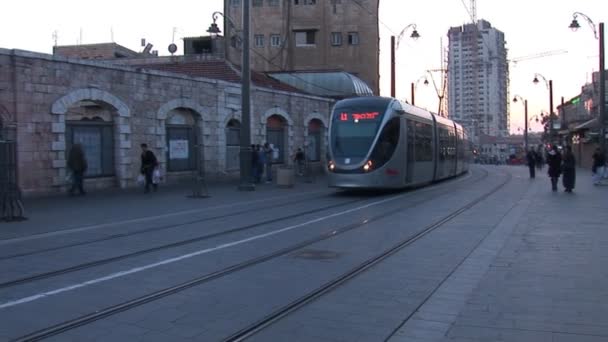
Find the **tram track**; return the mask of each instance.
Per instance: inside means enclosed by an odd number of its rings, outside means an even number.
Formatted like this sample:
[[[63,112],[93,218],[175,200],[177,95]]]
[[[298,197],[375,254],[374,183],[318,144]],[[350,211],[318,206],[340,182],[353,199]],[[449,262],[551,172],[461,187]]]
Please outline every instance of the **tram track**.
[[[286,305],[278,309],[254,323],[232,334],[223,340],[223,342],[236,342],[245,340],[316,300],[332,291],[400,251],[467,211],[493,194],[509,183],[512,177],[508,175],[507,179],[486,193],[419,231],[411,236],[401,241],[384,251],[371,258],[364,261],[350,270]]]
[[[31,333],[18,338],[13,341],[39,341],[94,322],[119,313],[163,298],[185,290],[229,275],[239,271],[291,253],[311,245],[368,225],[373,222],[397,214],[403,210],[403,205],[366,219],[361,222],[357,222],[333,229],[310,239],[297,243],[274,252],[263,255],[201,276],[179,284],[105,308],[96,311]],[[507,183],[505,182],[495,190],[484,195],[473,204],[469,204],[455,213],[443,219],[439,225],[443,224],[489,196]],[[409,208],[418,206],[436,199],[436,195],[412,204]],[[275,312],[269,316],[271,320],[284,316],[279,313]],[[331,286],[324,286],[323,294],[339,284],[335,284]],[[371,262],[367,261],[363,264],[369,264],[365,270],[381,260]],[[291,302],[288,311],[295,311],[296,307]],[[488,172],[484,170],[484,175],[479,180],[484,179],[488,176]],[[341,281],[340,284],[355,276],[351,275]],[[244,332],[252,329],[248,328],[238,332],[239,336]],[[265,322],[260,325],[256,323],[256,326],[266,326]],[[308,302],[311,300],[299,301],[296,302]],[[425,228],[429,231],[435,229]],[[396,250],[390,253],[395,254]],[[321,295],[317,293],[315,297]]]
[[[327,194],[320,196],[314,196],[310,198],[289,201],[278,204],[269,205],[261,207],[250,208],[225,214],[221,214],[178,223],[167,224],[150,228],[146,228],[129,232],[114,234],[101,238],[87,240],[44,249],[40,249],[33,251],[15,254],[0,256],[0,261],[3,261],[17,258],[24,257],[51,252],[74,247],[84,246],[100,242],[104,242],[116,239],[129,237],[147,233],[155,232],[177,228],[193,224],[201,223],[218,219],[222,219],[263,210],[279,208],[284,207],[306,201],[327,197]],[[117,222],[117,226],[123,224]],[[0,289],[2,286],[0,283]]]
[[[366,201],[366,199],[357,199],[305,211],[287,215],[255,223],[250,224],[227,230],[213,233],[193,238],[182,240],[145,249],[130,253],[127,253],[112,257],[84,263],[61,269],[0,283],[0,289],[7,288],[71,273],[111,263],[164,250],[184,246],[227,235],[248,230],[266,225],[328,210],[360,202]]]

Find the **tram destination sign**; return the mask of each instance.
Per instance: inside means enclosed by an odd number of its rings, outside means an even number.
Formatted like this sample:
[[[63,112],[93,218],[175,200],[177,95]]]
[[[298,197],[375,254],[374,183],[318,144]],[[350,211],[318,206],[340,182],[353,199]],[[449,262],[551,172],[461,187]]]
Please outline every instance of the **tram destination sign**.
[[[342,111],[344,112],[340,112],[336,114],[338,114],[339,121],[343,121],[348,122],[353,121],[357,122],[359,121],[372,120],[370,121],[376,120],[379,116],[379,112],[375,111],[376,112],[355,112],[351,113]]]

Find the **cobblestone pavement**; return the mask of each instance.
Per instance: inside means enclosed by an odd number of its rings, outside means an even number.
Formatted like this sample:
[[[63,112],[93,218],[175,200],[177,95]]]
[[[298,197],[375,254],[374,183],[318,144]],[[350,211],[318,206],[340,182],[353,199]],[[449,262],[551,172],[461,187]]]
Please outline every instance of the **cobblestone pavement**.
[[[253,341],[608,341],[607,271],[606,267],[608,235],[604,223],[608,218],[607,187],[593,187],[589,173],[580,169],[575,193],[551,192],[548,178],[528,179],[525,167],[474,167],[471,175],[413,191],[376,196],[336,194],[319,180],[312,184],[299,183],[291,190],[263,184],[255,193],[239,193],[232,184],[210,188],[211,199],[186,199],[187,188],[166,189],[149,197],[138,193],[100,194],[82,198],[41,199],[30,202],[30,221],[0,225],[0,322],[0,340],[6,340],[209,273],[279,250],[341,227],[356,224],[361,227],[177,293],[51,337],[48,341],[219,341],[346,272],[506,181],[507,185],[422,238],[334,290],[252,336]],[[221,235],[174,248],[165,249],[21,285],[2,288],[2,282],[37,273],[137,251],[162,244],[198,237],[203,233]],[[250,224],[253,228],[225,235],[221,232]],[[65,244],[101,239],[97,242],[65,248]],[[179,229],[167,229],[163,226],[179,224]],[[37,249],[54,250],[36,254]]]

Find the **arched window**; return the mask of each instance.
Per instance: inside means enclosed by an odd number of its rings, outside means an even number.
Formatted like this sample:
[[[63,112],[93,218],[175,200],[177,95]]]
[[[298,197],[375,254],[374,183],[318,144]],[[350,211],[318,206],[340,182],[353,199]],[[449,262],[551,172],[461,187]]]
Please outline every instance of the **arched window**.
[[[198,137],[195,116],[191,110],[182,108],[178,108],[170,111],[166,122],[167,150],[167,170],[174,172],[195,170],[197,167],[197,160],[196,156],[197,146],[197,139]]]
[[[321,157],[321,149],[323,145],[323,139],[324,127],[322,122],[318,119],[312,119],[308,124],[308,130],[307,145],[306,156],[309,161],[320,161]]]
[[[278,158],[272,162],[274,163],[284,163],[286,144],[285,145],[286,137],[286,127],[287,125],[285,120],[282,116],[278,115],[273,115],[268,117],[266,125],[266,138],[268,143],[273,145],[275,149],[278,149]]]
[[[227,124],[225,129],[226,141],[226,170],[232,171],[240,169],[240,158],[239,154],[240,148],[240,122],[235,119],[231,119]]]

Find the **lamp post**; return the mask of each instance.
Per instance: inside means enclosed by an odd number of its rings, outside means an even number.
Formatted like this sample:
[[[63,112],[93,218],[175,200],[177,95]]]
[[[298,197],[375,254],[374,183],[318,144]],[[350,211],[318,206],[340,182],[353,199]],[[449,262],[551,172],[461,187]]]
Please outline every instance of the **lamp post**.
[[[417,87],[420,81],[424,80],[424,85],[428,85],[429,83],[427,78],[425,77],[427,76],[421,76],[416,82],[412,82],[411,85],[411,97],[412,105],[415,105],[415,90]]]
[[[515,104],[518,100],[523,101],[524,105],[525,124],[524,133],[524,148],[527,153],[528,149],[528,103],[527,99],[523,99],[521,96],[517,95],[514,96],[513,101]]]
[[[243,44],[242,59],[241,92],[241,98],[242,122],[240,132],[240,181],[238,189],[242,191],[251,191],[255,190],[255,186],[252,182],[251,175],[251,147],[250,102],[250,88],[251,82],[249,57],[250,27],[250,0],[243,0],[243,35],[242,40]],[[217,16],[221,14],[224,18],[228,18],[220,12],[215,12],[213,16],[213,22],[207,32],[214,34],[221,32],[216,24]],[[229,19],[227,20],[234,26]]]
[[[549,142],[553,144],[554,134],[554,128],[553,121],[554,117],[553,106],[553,85],[552,80],[547,80],[542,74],[535,73],[533,81],[534,85],[539,83],[539,76],[545,83],[545,84],[549,90]]]
[[[580,15],[587,21],[593,30],[595,38],[599,40],[599,119],[600,135],[599,137],[600,147],[605,154],[606,152],[606,130],[605,123],[606,119],[605,106],[606,101],[605,76],[605,68],[604,55],[605,51],[604,42],[604,23],[600,21],[597,31],[595,25],[591,19],[586,15],[580,12],[573,12],[573,19],[569,27],[575,32],[580,26],[576,18]]]
[[[396,97],[396,93],[395,70],[395,52],[398,47],[400,41],[403,36],[408,28],[413,28],[413,32],[411,33],[410,38],[417,40],[420,36],[416,28],[416,24],[409,24],[401,31],[397,37],[391,35],[391,97]]]

